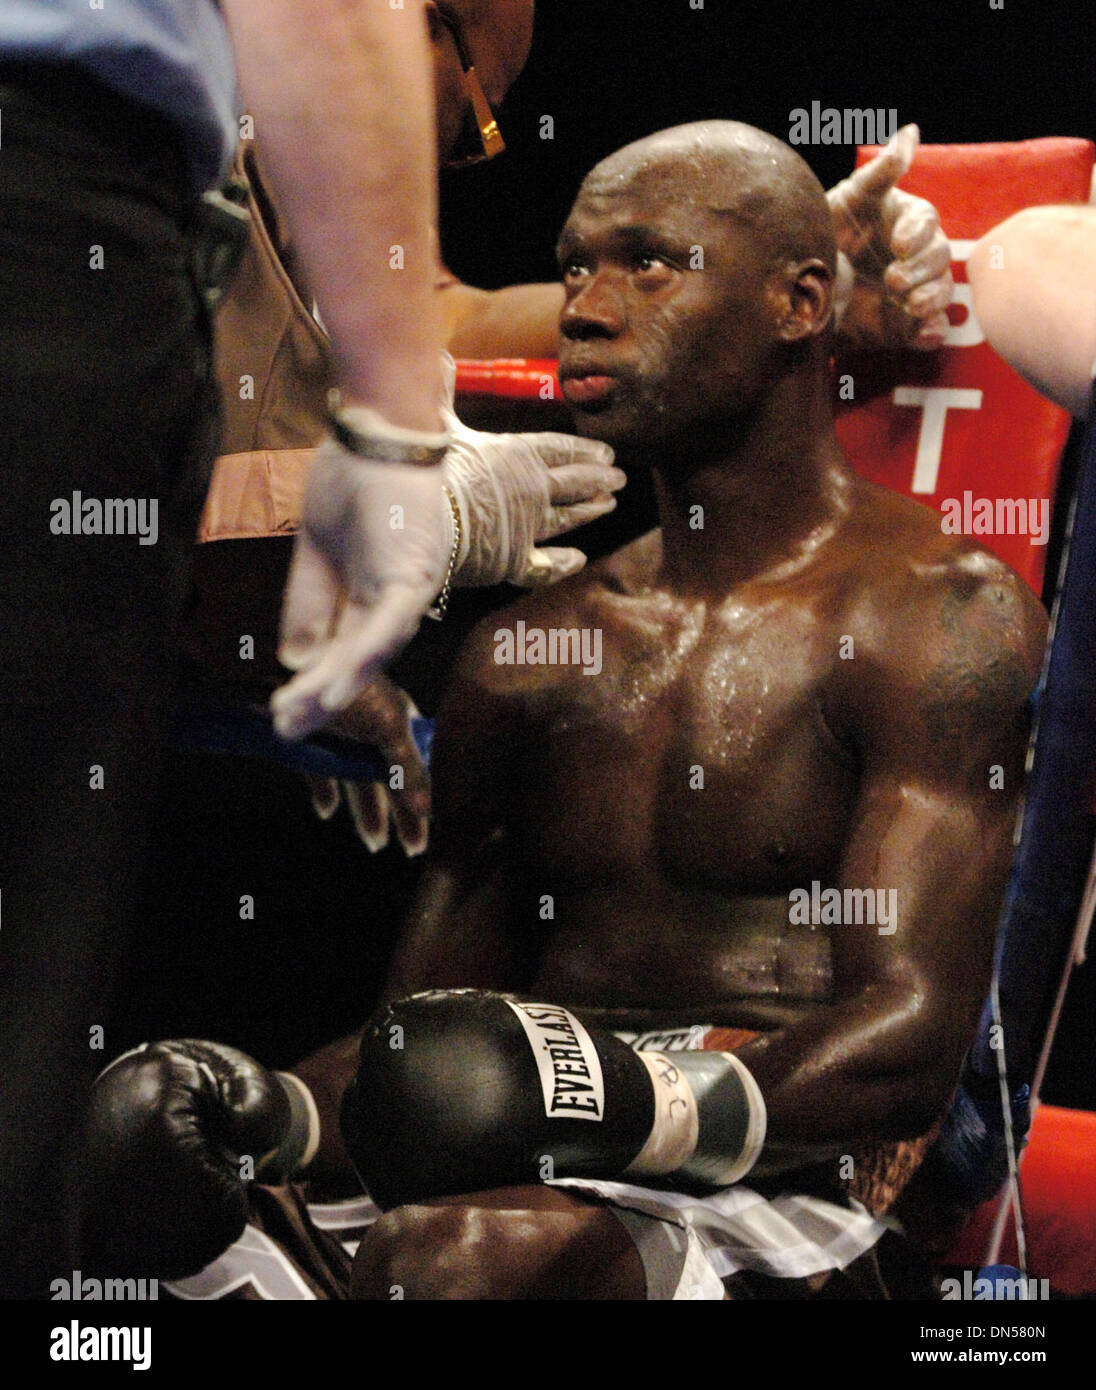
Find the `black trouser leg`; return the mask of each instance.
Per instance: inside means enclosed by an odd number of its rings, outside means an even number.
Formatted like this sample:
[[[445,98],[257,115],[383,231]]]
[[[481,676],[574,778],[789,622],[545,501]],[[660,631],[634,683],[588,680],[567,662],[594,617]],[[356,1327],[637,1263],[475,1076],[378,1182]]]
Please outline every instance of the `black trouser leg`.
[[[208,322],[188,273],[184,225],[190,205],[173,150],[133,157],[141,121],[130,136],[113,138],[94,115],[43,109],[5,90],[0,193],[0,1005],[0,1293],[39,1297],[75,1267],[78,1196],[71,1175],[89,1080],[112,1055],[109,1023],[113,984],[127,942],[173,685],[177,626],[194,532],[216,440],[216,407],[210,384]],[[85,499],[141,499],[146,525],[155,499],[158,533],[153,545],[134,535],[54,534],[75,491]]]

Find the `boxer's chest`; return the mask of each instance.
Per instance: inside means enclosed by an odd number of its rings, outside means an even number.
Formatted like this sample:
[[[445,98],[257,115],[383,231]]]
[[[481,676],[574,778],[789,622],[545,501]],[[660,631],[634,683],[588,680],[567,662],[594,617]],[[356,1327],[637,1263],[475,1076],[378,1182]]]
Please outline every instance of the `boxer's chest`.
[[[856,774],[824,723],[821,691],[832,664],[831,640],[810,612],[776,607],[726,613],[697,629],[686,623],[652,623],[605,633],[601,671],[588,676],[574,675],[529,704],[533,732],[523,786],[526,859],[576,885],[638,870],[690,885],[764,892],[831,871],[846,839],[856,787]]]

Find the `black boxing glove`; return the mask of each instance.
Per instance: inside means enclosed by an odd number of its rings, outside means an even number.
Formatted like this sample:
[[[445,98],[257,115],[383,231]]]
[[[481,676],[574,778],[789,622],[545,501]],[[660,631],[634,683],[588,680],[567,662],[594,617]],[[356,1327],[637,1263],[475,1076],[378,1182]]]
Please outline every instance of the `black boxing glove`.
[[[83,1168],[82,1259],[86,1269],[114,1276],[178,1279],[197,1273],[239,1238],[247,1221],[247,1181],[282,1182],[309,1161],[319,1140],[319,1122],[312,1096],[299,1078],[271,1072],[236,1049],[211,1042],[184,1040],[147,1044],[117,1059],[97,1078],[90,1097]]]
[[[612,1034],[588,1029],[567,1009],[477,990],[429,991],[395,1003],[374,1020],[364,1033],[358,1073],[344,1095],[340,1118],[348,1153],[373,1198],[383,1210],[426,1199],[565,1177],[638,1178],[673,1175],[679,1181],[719,1186],[740,1180],[754,1163],[764,1140],[765,1110],[760,1091],[744,1065],[730,1053],[638,1053]]]

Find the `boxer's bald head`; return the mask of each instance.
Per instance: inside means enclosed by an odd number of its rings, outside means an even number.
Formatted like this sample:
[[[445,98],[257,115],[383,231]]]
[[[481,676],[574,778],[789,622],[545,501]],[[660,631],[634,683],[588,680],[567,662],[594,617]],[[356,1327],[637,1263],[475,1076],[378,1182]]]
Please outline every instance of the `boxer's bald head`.
[[[624,191],[647,191],[655,197],[678,199],[738,226],[751,235],[763,257],[804,260],[819,256],[833,273],[837,261],[832,219],[822,186],[805,161],[781,140],[748,124],[731,121],[705,121],[668,129],[624,147],[597,165],[583,183],[579,197],[610,199]]]
[[[824,370],[836,256],[831,217],[822,187],[799,155],[770,135],[738,122],[704,122],[670,129],[625,147],[599,164],[584,182],[560,240],[559,255],[568,300],[562,318],[561,375],[583,432],[623,445],[657,445],[749,412],[787,373]]]
[[[459,137],[468,104],[461,77],[461,68],[452,29],[456,26],[490,104],[497,109],[527,61],[533,37],[534,0],[428,0],[427,13],[434,56],[439,160],[444,164]]]

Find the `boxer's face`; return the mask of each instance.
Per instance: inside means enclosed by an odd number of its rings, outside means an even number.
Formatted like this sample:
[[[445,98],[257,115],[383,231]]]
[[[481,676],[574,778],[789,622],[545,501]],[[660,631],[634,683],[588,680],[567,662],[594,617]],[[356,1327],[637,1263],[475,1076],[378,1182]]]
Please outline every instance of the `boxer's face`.
[[[776,309],[768,283],[772,271],[754,237],[741,223],[705,208],[695,173],[664,165],[630,179],[596,179],[584,186],[560,238],[558,253],[567,300],[561,317],[560,377],[581,433],[642,453],[706,440],[747,409],[777,370]]]

